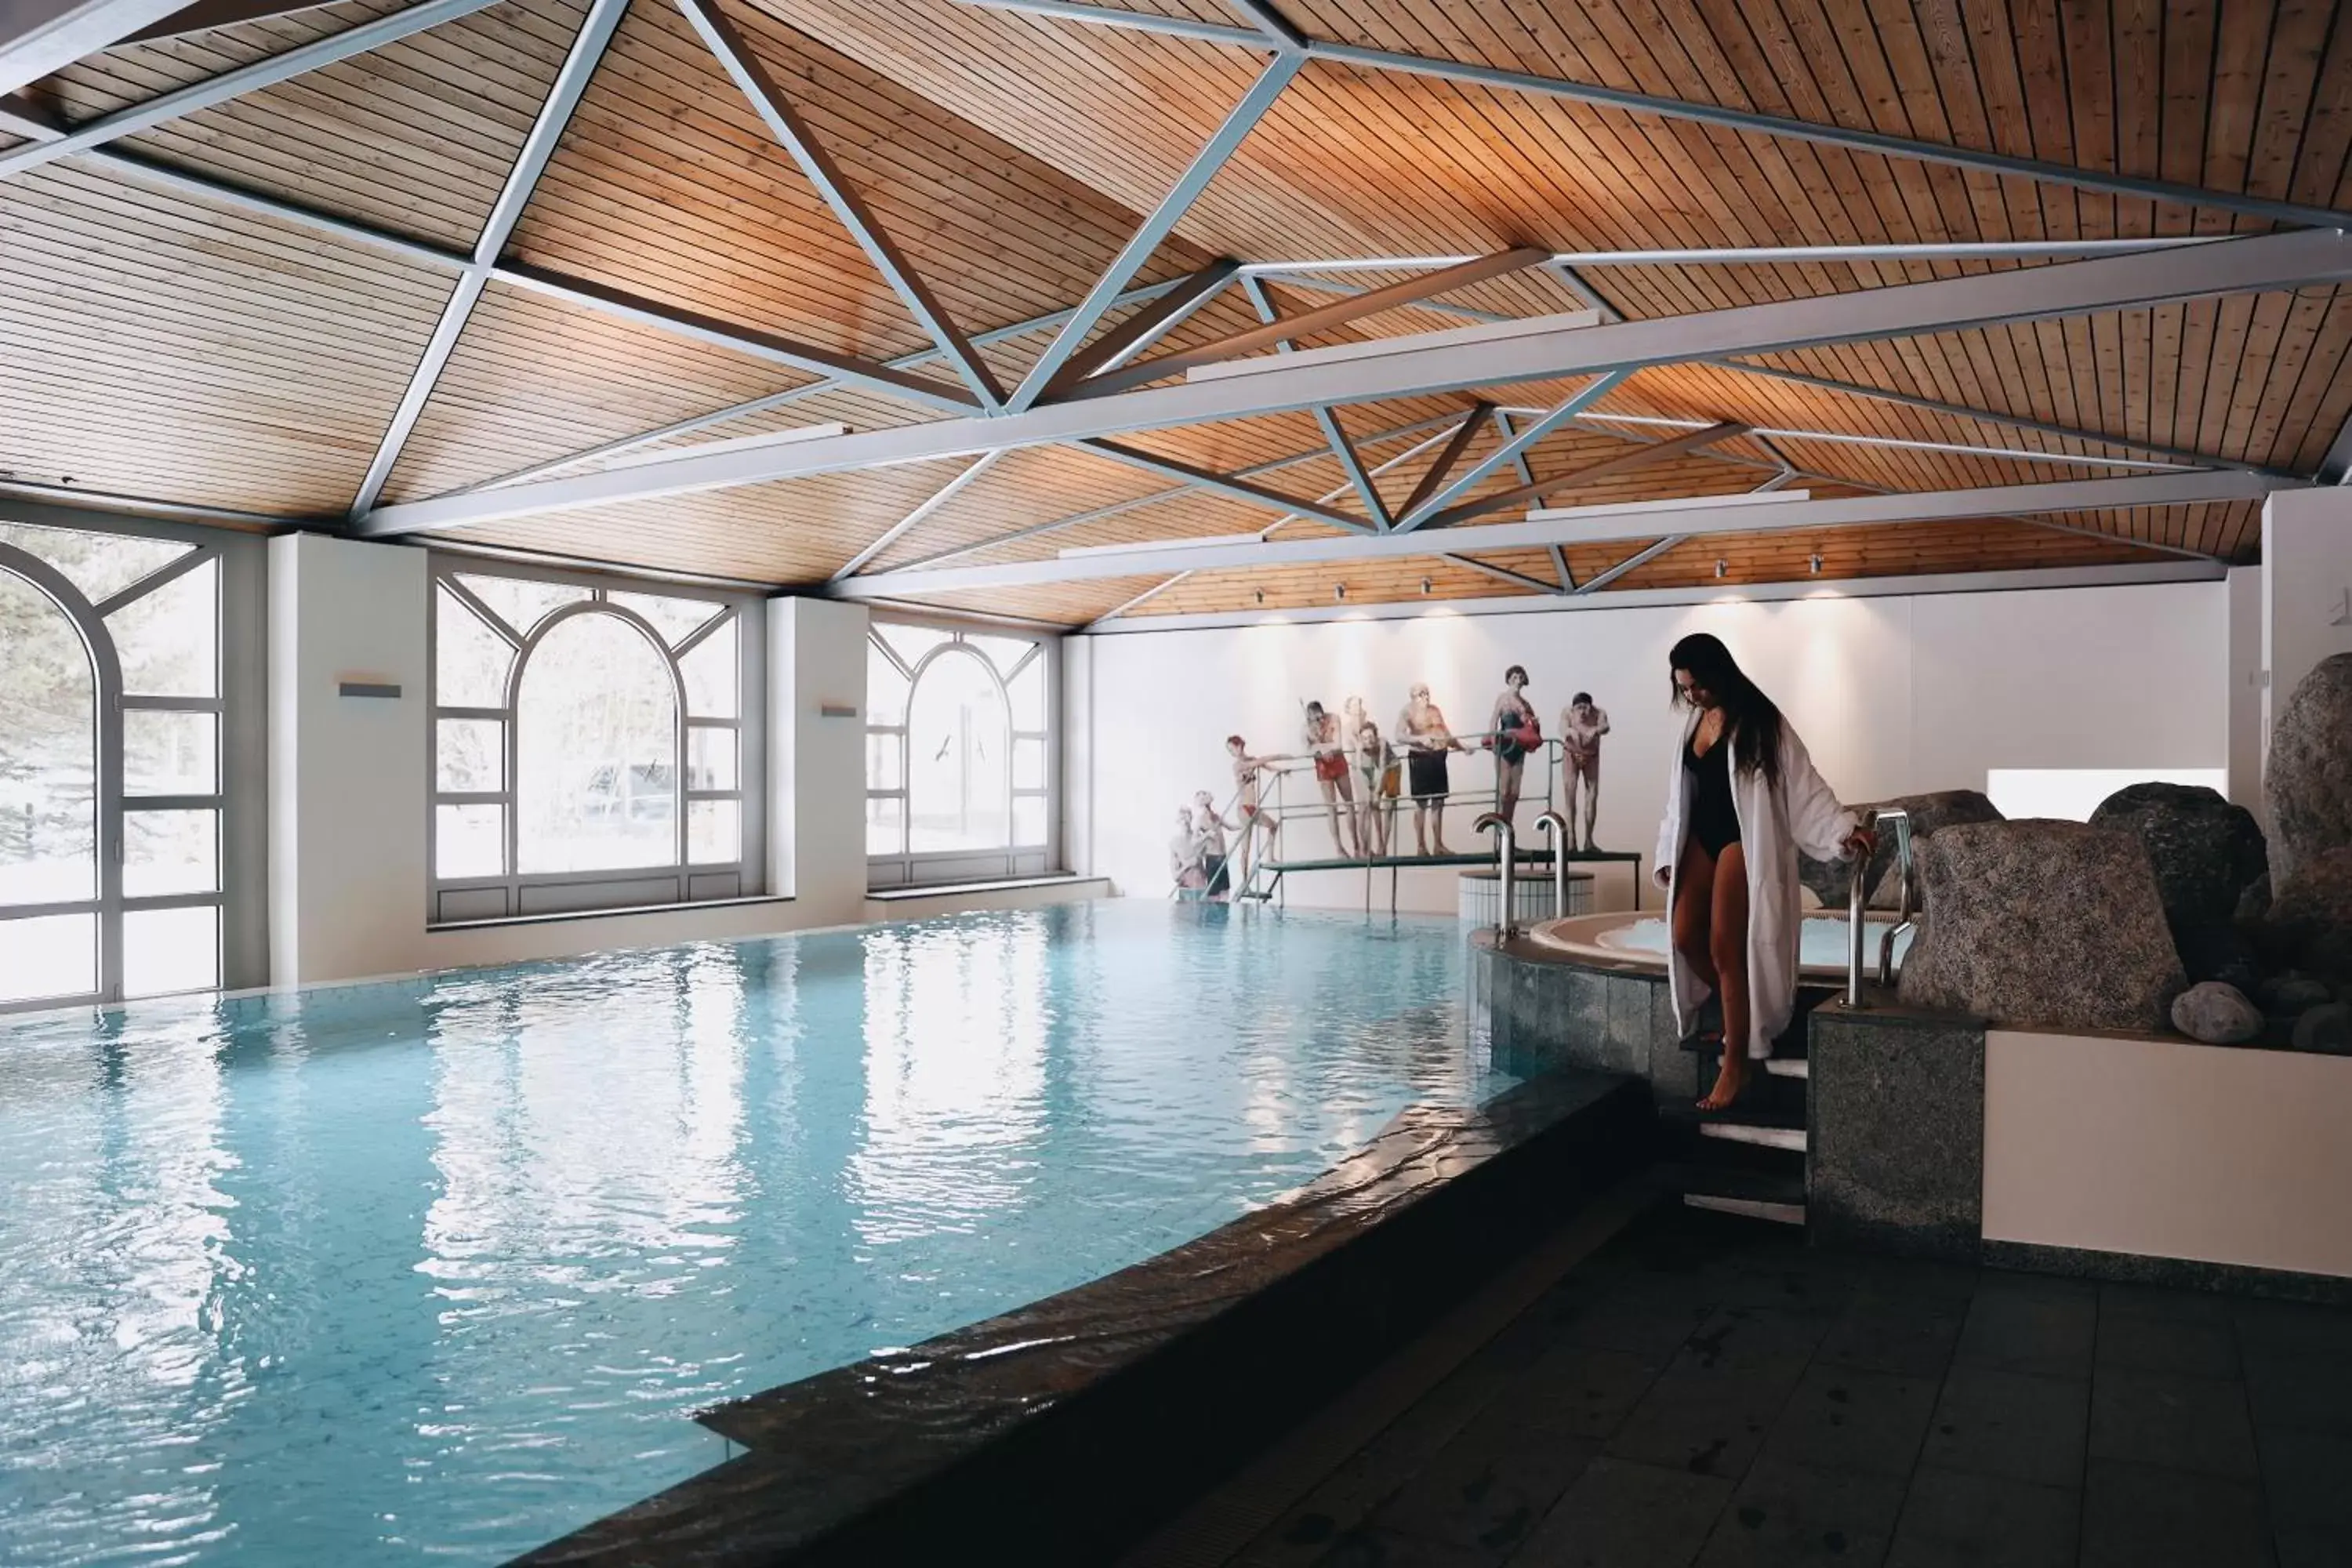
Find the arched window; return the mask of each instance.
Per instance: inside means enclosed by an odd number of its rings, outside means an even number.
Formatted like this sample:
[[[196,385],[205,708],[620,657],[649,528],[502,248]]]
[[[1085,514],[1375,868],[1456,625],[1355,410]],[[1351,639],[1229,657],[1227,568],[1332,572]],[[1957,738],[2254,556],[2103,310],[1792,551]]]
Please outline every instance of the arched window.
[[[222,642],[223,547],[188,530],[154,536],[0,521],[0,1009],[118,999],[221,985],[228,931]],[[235,979],[259,978],[258,920],[239,923]],[[240,857],[249,860],[258,843],[240,842]],[[239,840],[250,839],[252,825],[240,816]]]
[[[1053,869],[1052,817],[1053,770],[1048,763],[1051,645],[1042,639],[877,620],[868,641],[867,742],[869,882],[877,888],[1039,874]]]
[[[433,815],[433,918],[439,922],[725,899],[758,892],[756,788],[747,787],[747,673],[758,667],[751,601],[685,591],[639,592],[602,585],[602,580],[516,575],[478,563],[436,561],[433,612],[436,773]]]

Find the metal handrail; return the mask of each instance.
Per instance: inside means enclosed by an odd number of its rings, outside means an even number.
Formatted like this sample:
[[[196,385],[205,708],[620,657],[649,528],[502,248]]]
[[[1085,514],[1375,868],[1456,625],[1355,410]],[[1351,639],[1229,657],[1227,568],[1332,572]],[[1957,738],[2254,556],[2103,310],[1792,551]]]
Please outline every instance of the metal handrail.
[[[1911,906],[1913,858],[1911,824],[1907,811],[1889,806],[1872,810],[1865,825],[1874,828],[1884,822],[1893,826],[1897,850],[1895,871],[1900,880],[1897,921],[1881,941],[1878,984],[1883,986],[1893,984],[1895,944],[1900,934],[1915,926]],[[1857,1010],[1862,1006],[1867,931],[1867,904],[1870,892],[1869,862],[1865,859],[1856,866],[1849,894],[1849,968],[1845,1005]]]
[[[1570,878],[1568,856],[1574,842],[1573,830],[1568,819],[1557,809],[1547,809],[1536,818],[1536,826],[1547,834],[1551,846],[1555,890],[1554,918],[1564,918],[1568,915]]]
[[[1497,833],[1498,870],[1500,907],[1496,929],[1498,941],[1508,941],[1519,933],[1515,919],[1515,831],[1511,821],[1497,813],[1488,812],[1480,816],[1473,824],[1473,832],[1494,830]]]

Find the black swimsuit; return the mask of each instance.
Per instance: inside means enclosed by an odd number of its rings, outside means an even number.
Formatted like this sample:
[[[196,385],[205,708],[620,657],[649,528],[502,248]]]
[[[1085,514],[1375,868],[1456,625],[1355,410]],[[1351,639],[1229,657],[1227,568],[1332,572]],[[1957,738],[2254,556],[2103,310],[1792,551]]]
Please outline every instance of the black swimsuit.
[[[1712,858],[1719,858],[1727,847],[1741,841],[1741,831],[1732,794],[1728,750],[1722,736],[1704,756],[1695,750],[1695,738],[1685,745],[1684,767],[1695,776],[1689,806],[1689,831]]]

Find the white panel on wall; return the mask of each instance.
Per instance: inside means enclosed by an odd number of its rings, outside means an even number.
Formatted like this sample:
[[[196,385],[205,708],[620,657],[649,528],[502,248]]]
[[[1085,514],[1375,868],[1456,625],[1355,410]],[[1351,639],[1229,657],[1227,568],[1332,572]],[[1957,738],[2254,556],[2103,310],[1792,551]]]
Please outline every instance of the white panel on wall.
[[[1858,599],[1823,594],[1792,601],[1470,616],[1437,608],[1421,618],[1288,624],[1091,637],[1093,844],[1089,868],[1130,894],[1164,895],[1168,834],[1174,807],[1204,787],[1224,801],[1233,790],[1223,739],[1238,731],[1257,753],[1301,752],[1303,702],[1362,696],[1384,734],[1391,733],[1412,682],[1425,679],[1457,733],[1484,729],[1507,665],[1523,664],[1548,736],[1572,693],[1590,689],[1613,722],[1603,746],[1598,839],[1603,847],[1651,852],[1681,720],[1669,705],[1668,648],[1687,632],[1718,635],[1799,729],[1832,788],[1853,801],[1934,789],[1983,788],[1989,768],[2218,768],[2226,764],[2226,584],[2211,583]],[[1292,902],[1361,907],[1360,873],[1294,879]],[[1433,913],[1455,907],[1451,872],[1405,871],[1400,902]],[[1333,852],[1319,803],[1286,825],[1282,852],[1295,858]],[[1492,763],[1485,753],[1453,760],[1455,791],[1491,790]],[[1474,848],[1467,802],[1447,820],[1449,847]],[[1604,907],[1623,903],[1624,878],[1603,871],[1597,891]],[[1518,825],[1530,837],[1541,790],[1531,772]],[[1398,840],[1412,845],[1410,805],[1399,813]],[[1295,805],[1313,788],[1291,784]]]

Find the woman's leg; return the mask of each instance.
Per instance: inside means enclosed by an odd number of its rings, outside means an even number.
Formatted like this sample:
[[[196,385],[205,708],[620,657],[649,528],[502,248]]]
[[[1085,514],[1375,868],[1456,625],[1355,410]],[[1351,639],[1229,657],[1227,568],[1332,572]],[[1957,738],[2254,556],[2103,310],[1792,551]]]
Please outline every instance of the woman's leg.
[[[1695,837],[1689,840],[1673,880],[1672,935],[1675,949],[1712,990],[1718,986],[1710,935],[1714,900],[1713,887],[1717,868],[1715,861]]]
[[[1724,1022],[1723,1048],[1719,1076],[1712,1092],[1699,1103],[1702,1110],[1715,1110],[1727,1108],[1740,1094],[1749,1067],[1750,999],[1748,951],[1749,909],[1743,845],[1727,846],[1719,860],[1714,883],[1709,935],[1713,963],[1717,974]]]

